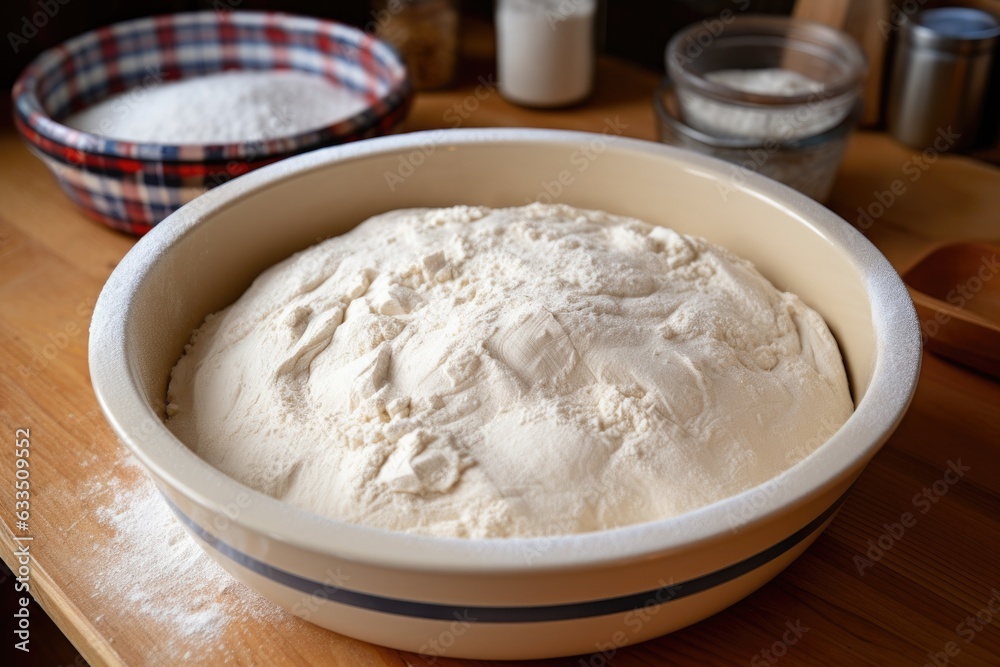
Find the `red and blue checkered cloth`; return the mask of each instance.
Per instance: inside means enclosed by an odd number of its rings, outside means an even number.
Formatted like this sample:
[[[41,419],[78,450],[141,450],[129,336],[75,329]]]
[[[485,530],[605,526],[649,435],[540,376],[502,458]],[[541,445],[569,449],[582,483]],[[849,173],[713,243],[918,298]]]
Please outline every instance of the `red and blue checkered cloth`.
[[[405,118],[412,98],[412,87],[402,60],[390,46],[353,27],[324,20],[276,13],[234,11],[186,13],[133,20],[85,33],[41,54],[21,74],[13,90],[16,125],[32,149],[54,173],[65,193],[91,216],[119,230],[140,234],[204,191],[251,170],[289,156],[326,146],[387,134]],[[370,105],[364,112],[332,125],[292,136],[279,136],[263,141],[215,145],[171,145],[127,142],[70,128],[57,121],[113,94],[150,85],[233,69],[254,70],[290,69],[320,75],[365,97]]]

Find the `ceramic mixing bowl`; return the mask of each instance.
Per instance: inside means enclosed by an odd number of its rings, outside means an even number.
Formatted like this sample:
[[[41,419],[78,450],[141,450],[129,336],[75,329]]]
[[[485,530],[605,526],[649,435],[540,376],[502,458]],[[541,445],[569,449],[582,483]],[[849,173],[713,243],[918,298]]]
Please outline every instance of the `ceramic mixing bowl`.
[[[432,655],[519,659],[593,652],[645,640],[694,623],[734,603],[767,582],[807,548],[833,518],[855,480],[901,419],[914,391],[920,363],[920,332],[906,288],[885,258],[856,230],[825,208],[783,185],[753,174],[739,184],[727,182],[729,165],[711,158],[650,142],[563,131],[474,129],[400,135],[324,149],[268,166],[213,190],[179,210],[140,241],[115,269],[96,306],[90,336],[90,367],[96,394],[114,430],[150,473],[178,517],[205,550],[237,578],[285,608],[324,627],[371,642]],[[772,481],[683,516],[589,534],[527,539],[446,539],[383,531],[317,516],[245,487],[202,461],[162,425],[168,376],[193,331],[207,315],[233,302],[263,269],[322,238],[345,232],[370,216],[392,209],[470,204],[507,206],[554,199],[574,206],[608,210],[704,237],[750,259],[778,287],[793,291],[824,316],[842,349],[857,409],[835,433],[816,425],[822,446]]]

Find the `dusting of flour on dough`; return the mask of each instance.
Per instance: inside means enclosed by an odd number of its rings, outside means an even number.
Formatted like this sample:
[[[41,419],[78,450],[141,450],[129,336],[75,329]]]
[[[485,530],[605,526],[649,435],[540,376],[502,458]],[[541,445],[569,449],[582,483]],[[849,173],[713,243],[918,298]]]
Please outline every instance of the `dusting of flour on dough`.
[[[320,243],[264,271],[235,304],[205,319],[171,375],[167,426],[210,464],[253,488],[328,517],[387,529],[456,537],[529,536],[586,532],[678,515],[765,482],[806,454],[820,424],[842,424],[853,409],[838,346],[820,316],[792,294],[779,292],[748,263],[716,245],[633,219],[563,206],[538,204],[510,209],[467,207],[398,211],[374,217],[347,234]]]

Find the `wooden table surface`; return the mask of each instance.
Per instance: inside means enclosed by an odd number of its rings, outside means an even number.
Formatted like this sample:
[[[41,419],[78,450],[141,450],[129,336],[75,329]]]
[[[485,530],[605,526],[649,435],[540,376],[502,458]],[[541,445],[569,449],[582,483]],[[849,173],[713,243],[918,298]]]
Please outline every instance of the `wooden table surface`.
[[[0,132],[0,432],[6,445],[0,449],[0,552],[13,568],[14,535],[31,535],[31,592],[91,664],[204,664],[463,665],[464,661],[428,658],[372,646],[337,635],[290,616],[226,576],[188,540],[104,420],[90,387],[86,354],[90,311],[104,281],[135,240],[88,221],[66,200],[40,162],[33,158],[10,129]],[[868,468],[833,524],[802,557],[764,588],[720,614],[675,634],[607,654],[546,661],[546,665],[691,665],[720,664],[925,665],[935,653],[939,664],[997,666],[1000,658],[1000,384],[926,354],[914,403],[900,428]],[[852,222],[899,179],[904,191],[865,232],[901,271],[932,245],[949,239],[1000,239],[1000,170],[965,158],[945,155],[927,163],[880,134],[855,135],[829,205]],[[618,62],[601,62],[598,93],[584,108],[555,112],[528,111],[506,104],[485,79],[448,92],[421,95],[406,129],[516,125],[598,130],[617,122],[627,136],[652,139],[655,134],[650,98],[656,76]],[[30,428],[31,514],[29,531],[16,530],[14,508],[15,432]],[[968,469],[952,485],[943,481],[951,463]],[[6,652],[14,622],[0,621]],[[901,532],[893,527],[908,511],[915,519]]]

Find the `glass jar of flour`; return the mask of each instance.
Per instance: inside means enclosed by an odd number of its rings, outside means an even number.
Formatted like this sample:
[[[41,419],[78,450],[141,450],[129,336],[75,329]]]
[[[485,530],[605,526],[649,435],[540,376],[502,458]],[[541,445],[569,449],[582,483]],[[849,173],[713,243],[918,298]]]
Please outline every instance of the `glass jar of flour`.
[[[867,66],[864,54],[859,44],[846,33],[817,23],[789,17],[745,15],[731,18],[718,34],[713,34],[701,23],[693,24],[673,37],[667,46],[666,61],[668,73],[676,89],[681,118],[686,124],[710,135],[785,142],[818,135],[836,126],[853,112],[860,96]]]
[[[556,107],[572,105],[583,100],[592,92],[594,74],[594,27],[598,0],[497,0],[496,13],[498,81],[500,92],[506,100],[520,105],[536,107]]]

